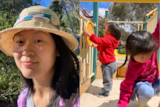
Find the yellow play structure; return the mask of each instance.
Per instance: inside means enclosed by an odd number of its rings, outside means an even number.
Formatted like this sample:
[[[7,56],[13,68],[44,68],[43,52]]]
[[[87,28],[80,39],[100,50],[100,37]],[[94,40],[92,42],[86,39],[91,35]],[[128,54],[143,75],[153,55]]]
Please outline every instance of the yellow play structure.
[[[86,26],[85,24],[85,29],[87,29],[90,33],[94,34],[94,26],[93,26],[91,21],[87,21]],[[85,36],[85,40],[88,46],[92,46],[93,43],[90,41],[88,36],[84,35]]]

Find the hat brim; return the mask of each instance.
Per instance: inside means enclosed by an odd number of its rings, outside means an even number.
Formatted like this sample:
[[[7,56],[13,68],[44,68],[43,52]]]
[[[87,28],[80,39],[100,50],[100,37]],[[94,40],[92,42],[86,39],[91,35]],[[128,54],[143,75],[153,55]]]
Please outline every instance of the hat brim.
[[[24,27],[19,28],[9,28],[4,30],[0,32],[0,48],[5,54],[9,56],[13,56],[13,38],[15,34],[24,30],[38,30],[43,31],[49,33],[51,33],[61,36],[66,45],[68,46],[71,51],[72,51],[76,50],[78,46],[78,42],[76,38],[73,36],[65,32],[59,30],[47,28],[45,27],[37,27],[39,28],[33,27]]]

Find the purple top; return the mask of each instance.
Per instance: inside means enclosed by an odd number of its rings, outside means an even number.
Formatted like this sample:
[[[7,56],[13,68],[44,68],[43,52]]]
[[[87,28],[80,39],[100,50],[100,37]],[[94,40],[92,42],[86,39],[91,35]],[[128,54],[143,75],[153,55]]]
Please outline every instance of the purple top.
[[[23,91],[20,95],[17,102],[18,103],[18,107],[26,107],[26,101],[28,92],[28,88],[27,88],[24,90]],[[78,99],[77,103],[72,107],[80,107],[80,100]],[[59,106],[57,107],[63,107],[63,99],[60,99],[59,104]]]

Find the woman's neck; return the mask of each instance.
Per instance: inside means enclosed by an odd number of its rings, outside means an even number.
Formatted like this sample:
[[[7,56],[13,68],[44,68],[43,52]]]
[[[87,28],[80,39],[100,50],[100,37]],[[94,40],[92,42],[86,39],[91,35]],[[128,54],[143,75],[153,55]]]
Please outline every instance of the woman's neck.
[[[52,88],[51,86],[53,75],[54,77],[54,70],[51,71],[53,72],[48,73],[50,72],[44,72],[46,73],[42,75],[33,79],[32,78],[34,86],[33,87],[34,92],[33,93],[33,101],[35,106],[38,107],[44,107],[48,105],[51,97],[54,96],[52,95],[56,93],[55,92]]]
[[[54,75],[54,71],[53,68],[51,72],[47,72],[44,74],[40,76],[33,79],[32,78],[33,82],[34,86],[33,85],[34,93],[35,94],[39,96],[44,96],[52,91],[51,82],[52,84],[52,79]]]

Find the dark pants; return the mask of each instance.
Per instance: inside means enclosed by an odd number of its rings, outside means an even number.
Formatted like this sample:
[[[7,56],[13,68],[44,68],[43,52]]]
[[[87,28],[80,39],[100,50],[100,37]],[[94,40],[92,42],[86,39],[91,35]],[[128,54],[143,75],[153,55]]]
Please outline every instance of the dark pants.
[[[116,61],[108,64],[101,65],[103,77],[103,80],[104,90],[103,90],[105,95],[109,95],[109,93],[112,88],[112,84],[113,74],[116,72],[117,68],[117,62]]]

